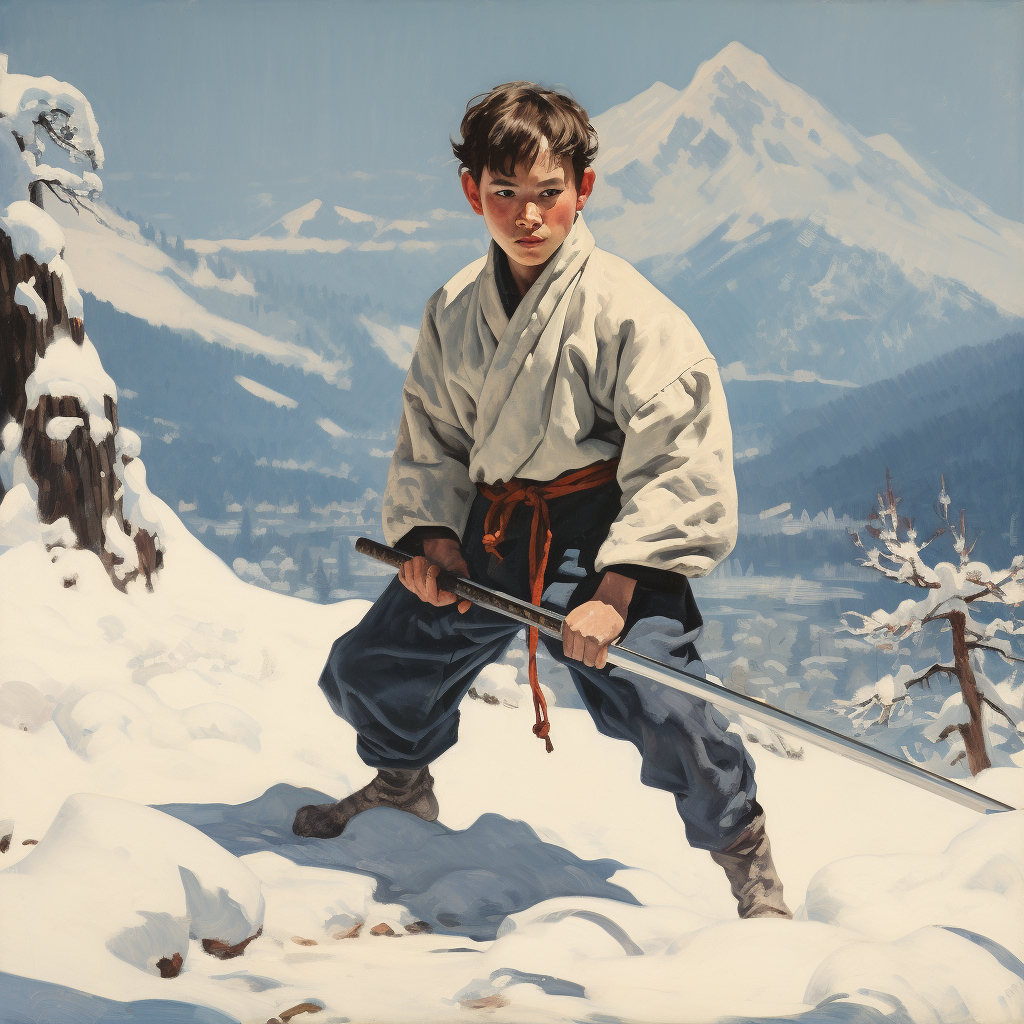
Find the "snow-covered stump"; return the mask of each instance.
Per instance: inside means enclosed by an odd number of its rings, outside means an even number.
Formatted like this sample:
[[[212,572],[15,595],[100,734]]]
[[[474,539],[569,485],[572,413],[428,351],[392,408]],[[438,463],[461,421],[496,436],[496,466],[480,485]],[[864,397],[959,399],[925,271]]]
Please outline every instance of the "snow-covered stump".
[[[95,122],[87,99],[65,83],[7,74],[5,57],[0,63],[0,429],[0,502],[15,485],[25,483],[36,503],[40,523],[49,525],[67,519],[79,547],[96,553],[119,588],[141,573],[148,583],[163,559],[153,523],[125,520],[122,498],[132,490],[124,471],[139,451],[118,450],[118,429],[115,385],[103,369],[83,326],[83,301],[63,256],[64,234],[42,208],[42,184],[78,209],[84,197],[97,195],[102,184],[94,172],[75,173],[41,163],[44,135],[75,158],[90,160],[94,169],[103,162]]]
[[[191,939],[206,953],[224,960],[239,956],[262,932],[265,904],[259,879],[238,859],[197,830],[161,812],[129,801],[80,793],[67,799],[39,844],[16,865],[0,873],[0,897],[5,907],[5,935],[0,936],[0,949],[7,969],[34,977],[32,966],[43,958],[108,980],[132,977],[123,965],[162,978],[174,978],[187,969]]]

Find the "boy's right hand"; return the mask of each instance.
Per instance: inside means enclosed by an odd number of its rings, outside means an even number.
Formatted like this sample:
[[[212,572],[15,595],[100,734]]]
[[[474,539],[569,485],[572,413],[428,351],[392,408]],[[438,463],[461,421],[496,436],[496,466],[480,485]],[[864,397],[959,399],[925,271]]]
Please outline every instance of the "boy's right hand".
[[[469,577],[469,569],[458,542],[451,538],[432,538],[424,541],[424,556],[414,556],[399,568],[399,579],[405,587],[425,602],[438,607],[446,606],[458,601],[458,612],[463,613],[471,607],[471,602],[445,590],[439,590],[436,581],[441,568],[457,576]]]

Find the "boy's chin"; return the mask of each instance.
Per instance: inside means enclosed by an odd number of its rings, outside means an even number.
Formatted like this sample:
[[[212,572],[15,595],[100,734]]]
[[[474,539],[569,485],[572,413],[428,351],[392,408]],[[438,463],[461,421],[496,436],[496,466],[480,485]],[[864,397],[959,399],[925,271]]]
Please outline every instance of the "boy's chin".
[[[517,263],[521,266],[532,268],[544,264],[551,254],[546,246],[525,250],[514,247],[514,242],[511,248],[502,247],[510,261]]]

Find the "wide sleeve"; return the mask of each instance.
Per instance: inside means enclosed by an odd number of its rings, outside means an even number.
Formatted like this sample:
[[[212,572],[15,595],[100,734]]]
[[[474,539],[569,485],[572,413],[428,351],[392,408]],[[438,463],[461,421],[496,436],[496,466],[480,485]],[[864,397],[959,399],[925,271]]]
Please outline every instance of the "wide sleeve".
[[[724,391],[714,358],[708,357],[698,361],[643,404],[624,423],[624,439],[617,477],[622,491],[622,507],[597,555],[596,569],[615,569],[615,564],[638,565],[680,573],[690,577],[706,575],[733,550],[737,536],[738,514],[731,431]]]
[[[469,477],[468,468],[472,439],[462,426],[448,390],[441,342],[435,320],[436,295],[427,306],[418,340],[403,390],[403,410],[383,502],[383,528],[386,541],[393,545],[415,527],[446,527],[462,538],[476,490]]]

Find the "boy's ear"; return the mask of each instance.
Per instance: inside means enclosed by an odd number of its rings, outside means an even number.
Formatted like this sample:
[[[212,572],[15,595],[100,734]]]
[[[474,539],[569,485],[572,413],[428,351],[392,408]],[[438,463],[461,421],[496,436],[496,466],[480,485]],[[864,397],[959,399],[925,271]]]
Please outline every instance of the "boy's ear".
[[[479,186],[474,180],[471,172],[467,170],[462,173],[461,180],[464,193],[475,213],[482,215],[483,212]]]
[[[596,181],[596,173],[592,167],[587,167],[583,173],[581,182],[577,192],[576,211],[581,211],[592,192]]]

